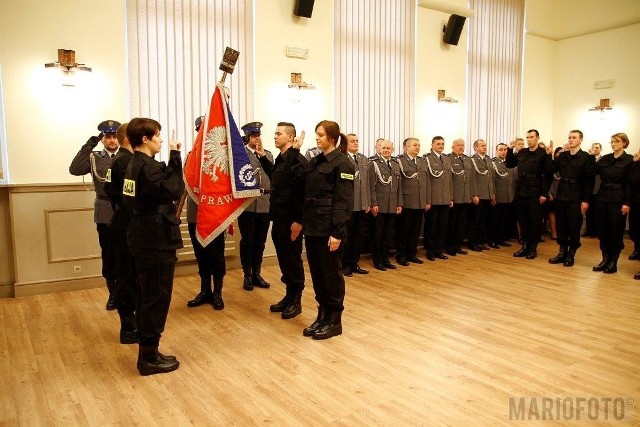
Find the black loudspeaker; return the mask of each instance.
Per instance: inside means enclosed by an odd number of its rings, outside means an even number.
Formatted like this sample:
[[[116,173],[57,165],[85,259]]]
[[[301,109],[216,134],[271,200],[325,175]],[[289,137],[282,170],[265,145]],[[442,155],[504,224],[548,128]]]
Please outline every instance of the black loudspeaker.
[[[465,17],[453,14],[450,17],[444,31],[443,39],[444,43],[452,45],[457,45],[466,19]]]
[[[302,17],[311,18],[314,4],[314,0],[296,0],[294,10],[294,15]]]

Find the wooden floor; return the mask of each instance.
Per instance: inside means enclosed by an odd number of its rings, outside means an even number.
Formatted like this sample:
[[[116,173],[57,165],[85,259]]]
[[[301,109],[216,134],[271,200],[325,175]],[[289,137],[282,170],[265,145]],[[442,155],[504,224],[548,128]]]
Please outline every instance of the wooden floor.
[[[140,378],[135,367],[138,346],[118,344],[118,314],[105,311],[106,288],[0,300],[0,425],[229,425],[273,424],[278,425],[494,425],[509,424],[509,397],[534,397],[640,397],[640,282],[632,279],[640,263],[626,260],[627,248],[617,274],[592,273],[591,266],[598,261],[597,239],[585,239],[574,268],[548,265],[547,260],[558,248],[552,241],[539,246],[540,257],[532,261],[512,258],[513,248],[471,254],[388,272],[373,271],[368,257],[361,263],[372,274],[348,278],[342,336],[319,342],[302,336],[301,331],[315,318],[316,310],[309,275],[303,301],[304,313],[286,322],[267,309],[283,295],[278,266],[264,268],[263,276],[273,284],[270,290],[242,291],[240,269],[227,273],[224,290],[225,310],[216,313],[209,305],[189,310],[185,304],[199,289],[197,276],[176,278],[171,309],[160,350],[177,356],[181,363],[179,370],[169,374]],[[627,416],[622,424],[639,425],[640,409],[636,404],[635,418]]]

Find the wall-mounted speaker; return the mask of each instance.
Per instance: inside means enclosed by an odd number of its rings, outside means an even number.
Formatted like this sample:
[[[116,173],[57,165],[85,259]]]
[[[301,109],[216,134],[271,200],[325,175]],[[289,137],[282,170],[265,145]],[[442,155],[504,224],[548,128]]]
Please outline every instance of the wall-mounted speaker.
[[[457,45],[466,19],[465,17],[453,14],[449,18],[448,22],[445,27],[444,32],[443,39],[444,43],[452,45]]]
[[[294,15],[302,17],[311,18],[314,4],[314,0],[296,0],[294,10]]]

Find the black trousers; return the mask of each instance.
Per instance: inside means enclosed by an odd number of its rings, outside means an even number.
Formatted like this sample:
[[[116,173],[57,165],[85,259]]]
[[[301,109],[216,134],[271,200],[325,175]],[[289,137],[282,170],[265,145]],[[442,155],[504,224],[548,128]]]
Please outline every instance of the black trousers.
[[[586,228],[585,235],[590,237],[599,236],[599,232],[598,231],[600,222],[597,209],[596,195],[592,194],[589,198],[589,206],[585,214],[586,218]]]
[[[509,212],[511,207],[511,203],[496,203],[496,205],[492,207],[491,224],[491,230],[492,240],[495,242],[504,242],[510,238],[509,219]]]
[[[196,238],[196,223],[188,223],[188,228],[195,255],[198,265],[198,272],[204,284],[208,284],[208,289],[201,289],[204,291],[210,291],[210,277],[223,278],[226,273],[226,267],[224,251],[225,247],[225,236],[224,232],[219,235],[210,243],[204,248]]]
[[[607,203],[597,202],[595,206],[595,213],[598,219],[597,227],[598,235],[600,242],[600,248],[603,254],[618,256],[624,247],[623,239],[626,223],[626,216],[621,213],[622,203]]]
[[[629,214],[629,236],[634,243],[634,250],[640,250],[640,201],[632,201],[631,204]]]
[[[114,246],[109,225],[101,223],[96,224],[99,240],[99,244],[101,248],[102,268],[102,276],[105,278],[110,295],[116,292],[115,284],[116,280],[116,263]]]
[[[311,275],[316,300],[321,308],[325,308],[331,312],[340,312],[344,310],[345,282],[342,274],[341,253],[340,249],[330,252],[328,245],[329,236],[315,237],[305,236],[305,241],[307,253],[307,258]]]
[[[454,205],[450,210],[447,232],[446,247],[449,252],[455,252],[460,250],[467,226],[468,220],[469,203],[454,204]]]
[[[351,216],[347,225],[347,238],[344,246],[344,250],[342,260],[342,264],[346,267],[355,267],[359,262],[362,249],[363,229],[363,224],[365,221],[366,215],[364,211],[354,211]]]
[[[541,240],[542,224],[543,208],[539,201],[539,197],[533,197],[531,198],[517,198],[515,201],[517,209],[518,219],[522,241],[531,244],[536,244]]]
[[[403,259],[412,258],[417,256],[417,248],[421,226],[422,227],[423,209],[403,209],[401,213],[395,220],[396,239],[396,259]]]
[[[469,221],[469,246],[473,246],[485,243],[488,239],[489,223],[488,223],[490,204],[490,200],[484,199],[480,199],[478,205],[471,204],[470,220]]]
[[[372,216],[372,221],[374,225],[374,233],[371,237],[371,243],[373,259],[374,263],[383,263],[389,259],[389,250],[392,240],[392,235],[395,224],[396,217],[396,213],[378,213],[377,216]]]
[[[163,251],[145,256],[136,256],[135,261],[137,269],[141,300],[137,319],[138,323],[141,346],[157,346],[165,326],[171,300],[175,267],[177,260],[174,251]]]
[[[138,298],[139,290],[137,279],[137,274],[134,259],[128,248],[127,239],[127,233],[126,229],[117,229],[112,227],[110,230],[111,234],[111,241],[114,247],[116,278],[114,288],[114,295],[118,312],[121,317],[130,317],[139,310]]]
[[[581,212],[581,202],[572,202],[556,200],[556,224],[558,237],[557,241],[560,246],[568,246],[572,249],[576,250],[581,246],[580,239],[580,233],[583,221],[583,216]]]
[[[294,291],[303,291],[305,279],[302,257],[302,245],[303,235],[301,231],[296,240],[291,241],[291,222],[279,222],[273,221],[271,236],[275,247],[278,263],[282,274],[281,281],[286,285],[287,289]]]
[[[238,218],[238,224],[241,232],[240,249],[240,257],[243,268],[261,267],[270,220],[268,213],[257,213],[244,211]]]
[[[432,205],[430,209],[424,213],[425,221],[424,233],[425,247],[428,255],[433,255],[444,252],[445,248],[449,218],[449,213],[450,209],[448,205]]]

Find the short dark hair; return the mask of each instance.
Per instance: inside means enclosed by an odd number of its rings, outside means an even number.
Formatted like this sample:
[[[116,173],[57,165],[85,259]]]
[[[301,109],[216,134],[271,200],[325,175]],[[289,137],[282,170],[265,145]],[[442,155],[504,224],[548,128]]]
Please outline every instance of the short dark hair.
[[[145,136],[150,139],[157,133],[161,131],[161,124],[155,120],[148,118],[133,118],[128,124],[126,130],[126,134],[132,147],[134,148],[143,144],[143,137]]]
[[[122,123],[118,128],[116,131],[116,137],[120,145],[122,145],[126,136],[126,132],[128,123]]]
[[[582,138],[583,140],[583,132],[579,130],[572,130],[568,133],[575,133],[579,134],[581,140]]]
[[[626,148],[628,147],[630,142],[628,136],[624,133],[617,133],[613,135],[612,134],[612,138],[617,138],[621,139],[623,143],[623,147]]]
[[[287,134],[292,134],[295,138],[296,134],[296,129],[294,124],[287,122],[280,122],[276,125],[279,127],[283,127],[287,128],[286,131]]]
[[[496,148],[500,146],[503,146],[508,147],[507,144],[503,143],[498,143],[500,144],[497,144]]]
[[[535,133],[536,137],[539,137],[539,133],[538,130],[534,129],[531,129],[526,132],[528,133],[533,133],[531,132]]]
[[[441,136],[434,136],[432,139],[432,145],[435,141],[439,140],[443,140],[444,142],[444,138]]]
[[[410,137],[406,138],[403,142],[403,147],[407,147],[406,146],[408,143],[409,142],[413,140],[418,140],[417,138],[413,137]]]

